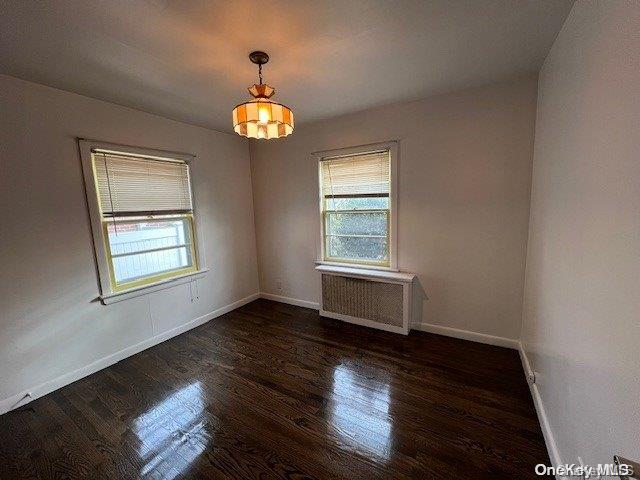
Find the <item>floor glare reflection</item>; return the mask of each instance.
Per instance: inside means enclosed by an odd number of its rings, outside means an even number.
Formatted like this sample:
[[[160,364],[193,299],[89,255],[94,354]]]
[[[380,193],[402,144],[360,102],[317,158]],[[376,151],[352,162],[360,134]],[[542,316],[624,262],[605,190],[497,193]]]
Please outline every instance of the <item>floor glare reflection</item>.
[[[379,461],[388,461],[391,455],[392,439],[392,420],[389,415],[390,395],[390,386],[388,382],[378,379],[372,379],[358,373],[347,365],[341,364],[334,370],[333,379],[331,422],[336,429],[341,441],[355,451]]]
[[[171,480],[185,472],[194,461],[207,448],[208,438],[202,416],[205,405],[203,391],[200,381],[196,381],[176,391],[136,418],[134,425],[134,430],[140,442],[139,455],[145,466],[139,471],[142,478],[156,471],[162,471],[162,479]]]

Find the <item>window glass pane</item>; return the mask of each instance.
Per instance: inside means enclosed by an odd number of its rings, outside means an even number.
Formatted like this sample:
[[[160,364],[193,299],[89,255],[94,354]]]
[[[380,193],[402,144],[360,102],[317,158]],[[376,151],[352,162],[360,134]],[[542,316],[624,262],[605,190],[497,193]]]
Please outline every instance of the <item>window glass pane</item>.
[[[170,271],[189,267],[191,264],[189,250],[185,247],[172,248],[173,249],[141,253],[113,258],[114,273],[117,283],[123,283],[137,280],[154,275],[165,273]]]
[[[383,262],[387,260],[387,238],[370,237],[327,236],[327,251],[329,257],[337,259],[349,259],[366,261]]]
[[[189,243],[189,226],[187,218],[168,219],[160,221],[149,221],[143,220],[134,222],[130,221],[108,220],[107,227],[111,252],[112,256],[127,253],[133,253],[153,249],[183,245]]]
[[[139,279],[193,266],[189,220],[185,218],[160,220],[128,222],[109,222],[107,229],[116,283],[130,282]]]
[[[326,231],[328,235],[348,235],[352,236],[356,235],[387,236],[388,225],[387,221],[388,213],[386,212],[337,213],[327,212],[326,216],[327,222]]]
[[[389,197],[367,197],[345,198],[332,198],[330,197],[326,199],[326,206],[327,210],[364,210],[385,209],[389,209]]]

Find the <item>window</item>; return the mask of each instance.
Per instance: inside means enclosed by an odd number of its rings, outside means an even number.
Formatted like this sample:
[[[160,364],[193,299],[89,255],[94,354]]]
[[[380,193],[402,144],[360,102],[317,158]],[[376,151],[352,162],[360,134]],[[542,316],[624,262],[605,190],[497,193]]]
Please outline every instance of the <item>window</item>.
[[[176,277],[182,277],[198,271],[193,210],[189,166],[183,155],[160,156],[154,151],[146,154],[139,149],[125,150],[97,147],[81,141],[81,148],[86,183],[91,216],[102,291],[107,294],[126,291]]]
[[[373,266],[395,268],[393,250],[393,223],[392,152],[390,148],[378,150],[367,150],[331,155],[321,156],[319,161],[320,199],[322,239],[322,260],[326,262],[361,264]]]

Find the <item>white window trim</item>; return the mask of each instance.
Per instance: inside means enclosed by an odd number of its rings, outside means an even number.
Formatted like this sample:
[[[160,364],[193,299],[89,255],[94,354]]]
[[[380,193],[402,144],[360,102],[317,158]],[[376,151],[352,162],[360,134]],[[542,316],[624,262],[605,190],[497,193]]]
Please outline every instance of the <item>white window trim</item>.
[[[399,145],[397,139],[385,142],[369,144],[351,147],[326,150],[312,153],[313,164],[315,169],[318,205],[317,215],[319,228],[316,245],[316,265],[328,265],[370,270],[398,271],[398,237],[397,233],[398,217],[398,155]],[[365,153],[377,150],[388,150],[390,154],[390,193],[389,197],[391,201],[389,241],[389,255],[390,259],[389,266],[379,266],[367,264],[333,262],[324,260],[324,248],[322,206],[322,193],[320,183],[319,166],[322,159],[327,157],[344,156]]]
[[[116,144],[79,138],[78,142],[82,166],[86,197],[89,213],[92,237],[97,268],[99,288],[99,298],[104,305],[142,295],[200,278],[209,270],[204,263],[205,257],[204,244],[199,216],[196,211],[194,187],[195,182],[191,181],[193,220],[198,270],[150,284],[135,287],[125,290],[113,291],[110,278],[110,269],[102,231],[102,221],[94,176],[92,160],[92,150],[101,149],[159,159],[166,158],[185,161],[190,168],[195,156],[190,154]]]

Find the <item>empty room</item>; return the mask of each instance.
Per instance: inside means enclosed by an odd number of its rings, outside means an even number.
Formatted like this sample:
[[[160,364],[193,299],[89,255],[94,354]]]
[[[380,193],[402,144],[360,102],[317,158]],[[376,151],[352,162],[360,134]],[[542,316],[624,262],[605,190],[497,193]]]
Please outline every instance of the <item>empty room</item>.
[[[0,480],[29,479],[537,479],[640,479],[640,0],[0,0]]]

